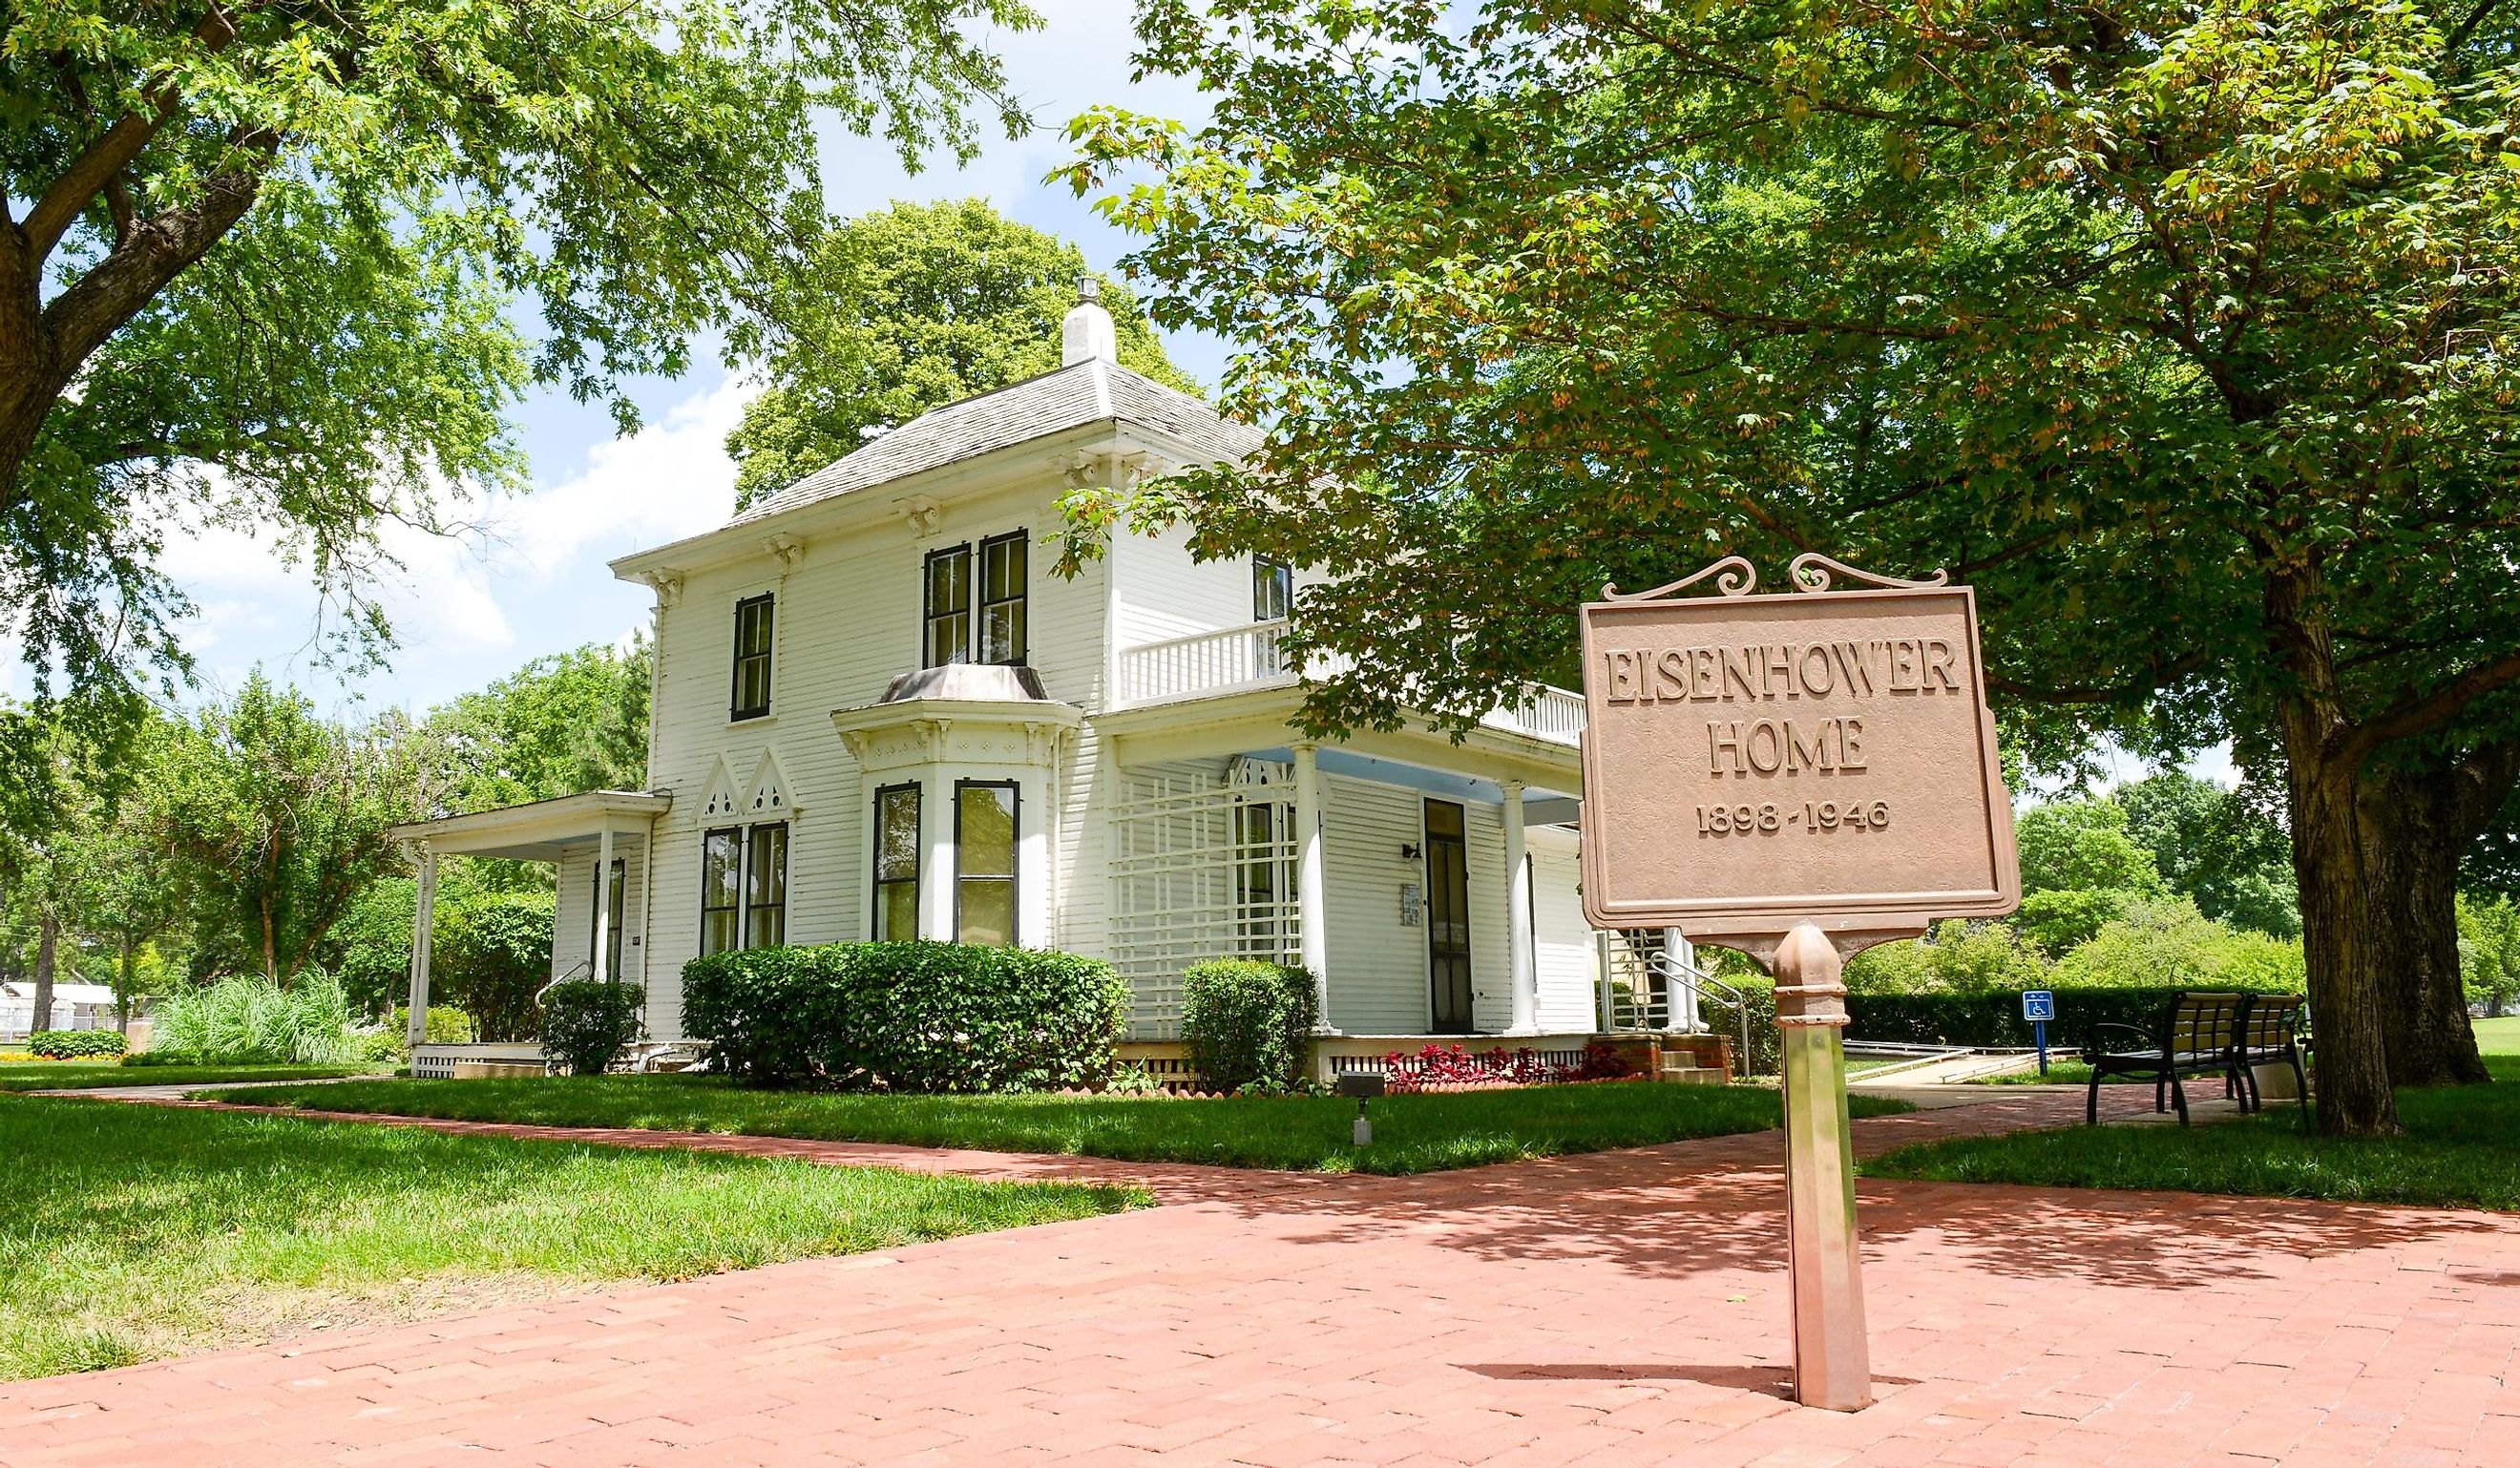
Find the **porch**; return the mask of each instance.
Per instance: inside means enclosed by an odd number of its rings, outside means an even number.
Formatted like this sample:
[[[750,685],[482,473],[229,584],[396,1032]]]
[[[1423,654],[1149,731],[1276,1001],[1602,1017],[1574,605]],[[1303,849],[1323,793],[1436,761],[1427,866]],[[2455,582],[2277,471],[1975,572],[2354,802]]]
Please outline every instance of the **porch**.
[[[1243,956],[1301,964],[1316,976],[1326,1036],[1408,1040],[1484,1036],[1555,1040],[1578,1053],[1595,1026],[1593,938],[1582,917],[1576,881],[1582,700],[1564,690],[1541,689],[1492,712],[1460,740],[1422,728],[1364,732],[1334,742],[1288,738],[1303,680],[1280,647],[1283,622],[1266,622],[1121,649],[1115,660],[1116,706],[1094,722],[1116,770],[1117,795],[1109,802],[1109,955],[1136,991],[1132,1040],[1159,1044],[1179,1037],[1181,971],[1205,958]]]
[[[550,863],[556,869],[557,896],[551,980],[575,977],[635,983],[646,980],[642,941],[654,823],[672,803],[668,792],[601,790],[395,826],[390,833],[413,851],[419,868],[407,1032],[416,1078],[540,1072],[542,1048],[531,1040],[451,1045],[428,1043],[425,1029],[431,989],[431,942],[441,858],[460,856]]]

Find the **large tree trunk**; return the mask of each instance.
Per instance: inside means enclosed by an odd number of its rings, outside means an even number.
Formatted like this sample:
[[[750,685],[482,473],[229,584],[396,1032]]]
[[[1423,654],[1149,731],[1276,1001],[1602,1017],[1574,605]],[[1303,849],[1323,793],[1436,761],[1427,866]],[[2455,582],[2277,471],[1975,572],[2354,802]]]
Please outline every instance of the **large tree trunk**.
[[[2278,703],[2277,719],[2285,752],[2294,862],[2302,916],[2315,1045],[2313,1085],[2318,1130],[2330,1135],[2387,1135],[2400,1130],[2388,1073],[2383,994],[2375,961],[2363,828],[2358,799],[2366,754],[2346,738],[2332,649],[2316,566],[2299,566],[2269,577],[2265,596],[2270,649],[2294,673],[2298,687]]]
[[[2366,849],[2371,863],[2373,946],[2390,998],[2386,1012],[2390,1077],[2397,1086],[2483,1083],[2493,1079],[2477,1051],[2458,953],[2455,908],[2459,864],[2520,778],[2520,740],[2442,759],[2419,769],[2376,775],[2364,780],[2362,802]]]
[[[2470,830],[2463,817],[2456,771],[2425,770],[2378,775],[2362,780],[2361,802],[2371,927],[2369,942],[2386,999],[2383,1013],[2388,1078],[2395,1087],[2490,1082],[2468,1017],[2457,943],[2455,901],[2457,869]]]
[[[44,911],[39,919],[39,935],[34,975],[33,1009],[30,1021],[30,1033],[49,1029],[54,996],[59,935],[58,920],[50,911]]]

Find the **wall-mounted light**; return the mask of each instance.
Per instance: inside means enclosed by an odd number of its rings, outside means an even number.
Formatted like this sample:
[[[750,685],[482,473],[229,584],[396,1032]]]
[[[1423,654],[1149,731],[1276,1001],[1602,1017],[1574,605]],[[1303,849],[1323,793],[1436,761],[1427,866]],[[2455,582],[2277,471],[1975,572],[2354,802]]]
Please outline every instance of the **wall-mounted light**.
[[[1401,858],[1405,861],[1415,861],[1420,858],[1420,847],[1414,843],[1403,843],[1401,847]]]

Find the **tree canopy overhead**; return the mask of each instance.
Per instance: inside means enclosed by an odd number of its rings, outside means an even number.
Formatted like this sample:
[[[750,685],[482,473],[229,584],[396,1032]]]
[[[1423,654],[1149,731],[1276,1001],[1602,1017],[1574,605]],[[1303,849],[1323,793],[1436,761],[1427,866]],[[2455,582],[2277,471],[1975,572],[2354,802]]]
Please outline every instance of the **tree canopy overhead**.
[[[2392,1127],[2375,935],[2398,919],[2365,905],[2409,830],[2377,782],[2508,743],[2520,672],[2520,601],[2499,593],[2520,547],[2514,255],[2520,237],[2514,17],[2493,6],[2270,0],[2109,6],[1949,0],[1900,10],[1775,0],[1685,8],[1492,0],[1468,12],[1385,0],[1147,0],[1140,66],[1197,78],[1217,107],[1198,132],[1106,108],[1077,120],[1071,182],[1147,242],[1133,257],[1160,325],[1207,327],[1241,342],[1223,399],[1273,435],[1261,462],[1161,484],[1137,514],[1192,514],[1200,550],[1276,555],[1328,573],[1299,604],[1296,637],[1354,659],[1310,704],[1322,725],[1387,722],[1412,703],[1466,716],[1562,653],[1573,606],[1606,581],[1652,586],[1731,550],[1773,560],[1812,548],[1902,574],[1940,565],[1979,589],[1995,690],[2048,757],[2102,733],[2161,753],[2224,736],[2284,778],[2320,1035],[2321,1125],[2355,1132]]]
[[[909,162],[936,144],[968,155],[980,115],[1020,123],[979,32],[1036,23],[1020,0],[638,0],[590,9],[545,0],[420,0],[340,4],[53,0],[8,8],[0,35],[0,593],[35,665],[82,690],[182,660],[169,627],[181,598],[153,571],[153,552],[171,526],[208,517],[278,528],[324,586],[358,607],[353,629],[382,630],[356,590],[386,521],[443,524],[466,487],[518,484],[522,470],[504,414],[529,383],[559,383],[632,420],[621,378],[683,369],[695,332],[721,329],[737,354],[759,351],[778,332],[758,287],[823,213],[816,135],[827,122],[890,139]]]
[[[1059,322],[1077,300],[1077,281],[1089,271],[1076,245],[1005,217],[976,199],[929,205],[906,202],[834,226],[809,248],[779,286],[779,314],[792,332],[769,357],[770,383],[727,441],[738,464],[738,508],[832,463],[867,438],[936,407],[1048,372],[1059,366]],[[1194,385],[1174,368],[1125,285],[1103,281],[1103,302],[1114,318],[1121,365],[1186,391]]]

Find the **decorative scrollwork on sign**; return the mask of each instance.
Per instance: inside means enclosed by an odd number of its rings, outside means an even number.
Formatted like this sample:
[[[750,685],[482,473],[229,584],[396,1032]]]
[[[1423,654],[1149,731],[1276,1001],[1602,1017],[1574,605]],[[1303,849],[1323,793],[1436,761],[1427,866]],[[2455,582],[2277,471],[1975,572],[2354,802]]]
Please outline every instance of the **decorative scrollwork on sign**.
[[[1927,589],[1948,585],[1948,571],[1937,570],[1927,579],[1904,579],[1880,575],[1853,567],[1817,552],[1800,554],[1790,564],[1788,574],[1795,590],[1804,593],[1825,593],[1832,589],[1832,573],[1883,589]]]
[[[1729,598],[1747,596],[1755,587],[1757,578],[1755,567],[1745,558],[1737,555],[1725,557],[1681,580],[1642,593],[1621,594],[1614,585],[1604,584],[1601,598],[1607,601],[1634,601],[1668,599],[1713,576],[1719,595]]]

